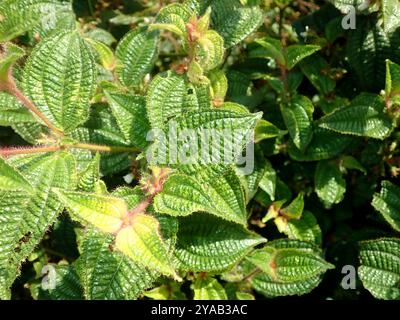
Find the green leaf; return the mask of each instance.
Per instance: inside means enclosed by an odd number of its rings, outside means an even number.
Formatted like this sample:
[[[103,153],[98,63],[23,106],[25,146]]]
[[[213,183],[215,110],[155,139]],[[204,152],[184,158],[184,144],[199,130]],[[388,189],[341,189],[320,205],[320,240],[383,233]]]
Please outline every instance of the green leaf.
[[[85,233],[81,242],[80,250],[81,254],[77,261],[74,263],[84,289],[85,298],[91,300],[119,300],[124,299],[128,300],[135,299],[146,289],[150,287],[157,278],[157,273],[150,272],[124,255],[118,252],[113,250],[113,239],[111,236],[102,234],[92,229],[88,229]]]
[[[89,109],[89,104],[95,89],[96,83],[96,69],[93,55],[89,47],[77,32],[62,32],[44,40],[34,49],[27,62],[24,71],[23,87],[24,91],[42,113],[55,125],[59,128],[67,132],[71,131],[87,120]]]
[[[212,91],[213,102],[219,104],[223,102],[227,93],[228,89],[228,82],[227,78],[225,74],[222,70],[216,69],[209,73],[208,78],[210,79]]]
[[[360,164],[358,160],[351,156],[343,156],[341,159],[341,167],[348,169],[358,170],[364,173],[365,174],[367,174],[367,172],[364,167]]]
[[[266,120],[262,119],[260,119],[257,123],[255,129],[254,136],[255,134],[254,141],[256,143],[258,143],[262,141],[262,140],[274,138],[280,135],[281,134],[281,130],[280,130],[273,124]]]
[[[369,137],[382,140],[389,136],[392,129],[392,122],[384,112],[384,105],[382,100],[378,96],[366,94],[358,96],[349,106],[337,110],[321,118],[318,122],[320,127],[338,132],[344,134]]]
[[[304,151],[312,139],[313,132],[310,118],[303,100],[299,99],[295,99],[289,104],[285,104],[281,106],[282,113],[284,121],[294,144],[302,151]]]
[[[68,191],[55,189],[54,191],[58,196],[60,200],[68,209],[72,213],[77,217],[79,221],[83,220],[91,224],[103,232],[112,233],[118,232],[122,227],[124,223],[123,219],[124,219],[128,211],[128,207],[124,200],[114,197],[89,193]]]
[[[32,186],[34,192],[29,194],[18,191],[5,192],[1,193],[0,212],[0,242],[1,248],[6,248],[0,252],[0,271],[3,269],[0,275],[0,281],[5,287],[0,290],[7,292],[15,278],[19,273],[21,264],[39,243],[50,226],[55,222],[58,215],[63,208],[56,195],[52,192],[52,188],[73,189],[76,185],[77,179],[75,159],[70,154],[61,152],[51,154],[33,155],[10,159],[10,165],[16,168]]]
[[[286,50],[286,64],[289,70],[296,66],[300,61],[316,52],[317,51],[321,49],[321,47],[317,45],[290,45]]]
[[[396,1],[386,0],[382,0],[381,3],[382,11],[384,26],[384,30],[388,33],[393,31],[400,26],[400,3]]]
[[[278,240],[270,243],[262,249],[258,249],[246,258],[251,264],[244,265],[245,269],[251,272],[256,267],[264,271],[252,277],[251,282],[254,289],[268,297],[295,295],[300,295],[308,293],[318,285],[321,280],[321,276],[329,269],[334,267],[321,258],[320,254],[313,246],[308,243],[295,240]]]
[[[198,211],[202,211],[210,213],[227,220],[245,225],[247,219],[246,214],[244,194],[239,178],[233,169],[215,170],[211,167],[192,176],[181,174],[171,175],[165,183],[163,187],[163,191],[154,198],[154,206],[157,212],[168,214],[174,216],[186,216]]]
[[[213,165],[225,166],[245,162],[246,158],[240,158],[242,151],[251,141],[252,134],[257,120],[261,118],[261,113],[251,114],[238,113],[229,111],[214,109],[215,110],[189,112],[172,119],[168,124],[168,130],[164,132],[158,130],[151,132],[155,134],[150,138],[154,142],[151,147],[147,152],[148,161],[153,164],[159,166],[163,165],[177,167],[186,172],[191,172],[201,170],[206,166]]]
[[[158,41],[158,32],[149,32],[143,28],[138,28],[131,31],[125,35],[119,43],[116,49],[116,58],[118,59],[116,71],[119,78],[123,85],[127,86],[127,87],[139,85],[146,74],[150,72],[154,64],[157,55]]]
[[[168,119],[181,113],[183,110],[184,97],[186,93],[186,86],[184,77],[170,71],[156,75],[152,81],[148,89],[146,101],[149,120],[152,128],[163,129],[165,123]]]
[[[41,282],[38,289],[38,300],[83,300],[83,290],[80,283],[79,278],[76,272],[72,266],[68,265],[56,265],[58,266],[53,266],[55,279],[54,288],[47,290],[43,290]],[[48,277],[51,277],[50,272]]]
[[[223,39],[216,31],[212,30],[208,30],[196,43],[194,54],[198,62],[205,71],[211,70],[219,66],[223,62],[224,54],[224,43]]]
[[[317,194],[320,199],[324,204],[324,205],[328,210],[334,204],[340,203],[343,199],[346,188],[346,182],[343,178],[338,165],[332,162],[328,161],[320,161],[317,166],[315,174],[315,190]]]
[[[400,231],[400,187],[399,187],[388,181],[382,181],[381,189],[379,194],[377,193],[374,194],[372,202],[372,206],[381,213],[384,218],[396,231]]]
[[[73,13],[71,2],[66,0],[58,1],[60,0],[3,0],[0,5],[0,42],[8,41],[28,31],[38,28],[45,31],[57,29],[63,21],[67,20],[69,25],[76,19]]]
[[[166,275],[173,276],[176,280],[180,280],[179,276],[176,274],[171,262],[171,259],[168,253],[167,247],[163,240],[159,231],[160,226],[157,219],[147,214],[138,213],[132,217],[132,221],[130,226],[125,227],[119,231],[116,237],[116,248],[129,257],[135,262]]]
[[[224,39],[226,48],[232,47],[244,39],[261,25],[263,17],[263,14],[260,8],[256,6],[252,7],[242,6],[239,0],[216,0],[211,2],[212,14],[212,23],[213,29],[217,31]]]
[[[100,41],[89,38],[85,38],[85,39],[93,48],[97,56],[98,60],[101,64],[106,70],[113,70],[115,66],[116,63],[113,51],[111,50],[109,46]]]
[[[263,50],[252,51],[251,56],[255,58],[258,57],[266,58],[268,57],[273,59],[279,64],[283,66],[286,64],[286,61],[281,43],[279,40],[269,37],[265,38],[256,40],[256,43],[262,46]]]
[[[100,179],[100,154],[96,153],[95,157],[91,160],[83,172],[80,173],[78,183],[78,189],[87,192],[94,191],[96,184]]]
[[[289,154],[291,158],[297,161],[316,161],[320,160],[333,158],[341,153],[349,146],[353,139],[349,136],[339,134],[332,131],[317,127],[314,129],[313,136],[312,140],[303,154],[292,142],[289,146]]]
[[[157,15],[155,23],[152,24],[150,28],[152,29],[166,30],[174,33],[186,39],[187,35],[186,23],[188,23],[193,13],[183,4],[177,3],[173,3],[162,8]]]
[[[386,64],[386,82],[385,89],[386,97],[390,97],[395,96],[400,94],[400,67],[399,65],[394,63],[387,59]]]
[[[376,92],[377,88],[382,88],[385,83],[385,60],[389,59],[394,62],[399,63],[400,48],[399,31],[397,30],[391,33],[386,33],[380,25],[376,21],[376,19],[369,19],[369,17],[357,16],[357,28],[353,30],[349,30],[347,39],[346,52],[346,56],[353,75],[354,82],[360,90]]]
[[[297,220],[295,219],[289,220],[287,226],[287,234],[290,239],[297,239],[302,241],[311,242],[321,246],[322,243],[322,233],[320,228],[315,217],[312,213],[308,211],[304,211],[301,218]]]
[[[32,187],[28,181],[24,178],[18,170],[7,163],[4,159],[0,157],[0,190],[7,191],[16,191],[20,190],[20,191],[24,190],[29,192],[33,192]]]
[[[358,274],[365,288],[376,298],[390,300],[400,300],[400,290],[399,286],[400,278],[400,240],[393,238],[383,238],[375,240],[360,242],[360,249],[359,258],[361,266],[358,269]]]
[[[0,54],[0,81],[6,81],[8,77],[8,73],[14,63],[24,56],[25,54],[24,50],[17,46],[11,43],[7,43],[4,49],[4,53]]]
[[[175,255],[180,264],[178,268],[184,270],[209,272],[226,270],[232,267],[247,255],[252,249],[255,246],[267,240],[258,235],[247,230],[242,226],[222,220],[204,213],[198,213],[188,217],[179,219],[180,227],[178,233]]]
[[[0,92],[0,126],[12,126],[21,124],[24,126],[28,126],[27,122],[37,125],[36,120],[32,113],[21,104],[16,98],[5,92]]]
[[[199,276],[191,286],[191,287],[194,292],[194,300],[228,300],[227,294],[222,286],[216,279],[209,277],[203,277]]]
[[[146,106],[146,102],[144,97],[137,95],[131,95],[106,92],[106,96],[119,127],[125,138],[132,145],[144,148],[147,146],[146,136],[150,129],[150,125],[147,117]]]
[[[328,95],[330,93],[334,90],[336,86],[336,82],[328,75],[324,74],[323,70],[330,71],[330,66],[323,57],[319,54],[315,54],[310,57],[306,58],[300,62],[299,66],[301,70],[304,74],[318,91],[324,95]]]

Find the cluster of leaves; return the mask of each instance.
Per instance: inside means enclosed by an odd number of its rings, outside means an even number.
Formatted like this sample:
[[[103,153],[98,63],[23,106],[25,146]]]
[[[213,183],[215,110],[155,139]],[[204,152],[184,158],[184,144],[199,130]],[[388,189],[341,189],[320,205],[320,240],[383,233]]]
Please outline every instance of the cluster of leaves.
[[[400,188],[395,181],[400,172],[399,135],[400,93],[400,3],[389,0],[374,1],[366,8],[363,1],[220,0],[138,1],[124,5],[102,1],[36,0],[2,0],[0,10],[0,299],[20,298],[55,299],[247,299],[313,294],[320,298],[353,299],[370,295],[382,299],[400,299]],[[169,162],[175,151],[157,136],[150,141],[148,133],[155,130],[169,136],[174,125],[180,130],[191,129],[200,134],[205,129],[241,133],[232,141],[237,146],[232,162],[195,163]],[[236,163],[247,143],[248,132],[254,134],[254,170],[248,175]],[[345,291],[340,285],[342,265],[358,266],[357,289]],[[343,30],[342,19],[356,7],[356,29]],[[167,155],[165,164],[155,161],[160,153]],[[214,160],[222,155],[205,154]]]

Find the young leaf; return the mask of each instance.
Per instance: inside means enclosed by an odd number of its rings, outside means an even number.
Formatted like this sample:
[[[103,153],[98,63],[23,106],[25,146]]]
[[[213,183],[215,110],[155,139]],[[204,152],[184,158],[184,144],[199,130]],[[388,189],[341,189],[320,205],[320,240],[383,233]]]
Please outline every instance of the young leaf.
[[[61,202],[75,215],[81,220],[82,219],[104,232],[111,233],[115,233],[119,231],[123,225],[124,221],[123,221],[128,211],[127,203],[121,199],[115,197],[79,192],[74,192],[55,189],[54,191],[58,196]]]
[[[247,230],[242,226],[222,220],[204,213],[196,213],[189,217],[179,219],[180,228],[178,232],[175,255],[179,263],[179,269],[186,270],[210,272],[228,269],[232,267],[251,251],[253,247],[267,240],[258,235]]]
[[[361,266],[358,269],[358,274],[365,288],[375,297],[379,299],[394,300],[400,300],[400,289],[398,285],[400,278],[400,240],[393,238],[382,238],[375,240],[360,242],[360,249],[359,258]]]
[[[384,218],[396,231],[400,231],[400,187],[399,187],[388,181],[383,181],[381,187],[380,193],[375,193],[373,197],[372,205],[375,209],[381,213]]]
[[[198,62],[202,68],[206,71],[212,70],[217,67],[223,62],[224,52],[224,44],[223,39],[218,33],[213,30],[208,30],[197,42],[195,47],[194,54]]]
[[[67,132],[71,131],[87,120],[89,109],[89,104],[95,89],[96,81],[96,69],[93,54],[89,47],[76,31],[72,32],[68,31],[59,33],[44,40],[37,46],[30,56],[26,64],[24,71],[23,87],[25,92],[37,107],[55,126]]]
[[[315,174],[315,190],[317,194],[320,199],[324,204],[324,206],[328,209],[334,204],[341,202],[344,196],[346,189],[346,183],[342,176],[339,167],[334,163],[327,161],[320,161],[317,166]]]
[[[166,30],[174,33],[186,39],[187,35],[187,30],[186,25],[189,21],[192,15],[191,11],[183,4],[177,3],[173,3],[162,8],[158,14],[155,23],[152,24],[150,28],[153,29]]]
[[[204,278],[200,275],[191,286],[191,287],[194,292],[194,300],[229,300],[224,289],[220,283],[217,280],[210,277],[206,277]]]
[[[179,281],[180,277],[176,274],[171,262],[166,245],[161,238],[159,231],[159,223],[157,219],[149,215],[139,213],[132,217],[132,221],[131,225],[124,228],[118,232],[116,239],[116,248],[129,257],[135,262],[166,275],[172,276]]]
[[[158,40],[158,32],[150,32],[142,28],[138,28],[127,33],[119,43],[116,49],[116,58],[118,59],[116,71],[119,78],[123,85],[130,87],[139,85],[145,75],[151,71],[157,54]]]
[[[98,60],[105,69],[110,71],[114,69],[116,63],[113,51],[106,45],[103,42],[88,38],[84,38],[93,48],[98,58]]]

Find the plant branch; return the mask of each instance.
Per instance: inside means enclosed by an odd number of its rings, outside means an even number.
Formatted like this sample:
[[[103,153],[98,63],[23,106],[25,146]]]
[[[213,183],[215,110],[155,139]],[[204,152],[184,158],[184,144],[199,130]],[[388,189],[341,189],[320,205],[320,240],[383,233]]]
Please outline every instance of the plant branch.
[[[141,152],[138,148],[133,147],[113,146],[100,145],[83,143],[75,143],[77,144],[65,145],[56,145],[44,146],[22,147],[15,147],[0,149],[0,156],[7,157],[16,155],[42,153],[53,152],[61,150],[80,149],[103,152],[119,153],[130,152]]]
[[[54,126],[51,122],[33,103],[33,102],[28,99],[18,88],[11,74],[11,68],[10,68],[7,82],[2,89],[12,95],[16,98],[29,110],[42,120],[45,125],[52,131],[59,136],[64,136],[64,134],[61,130]]]

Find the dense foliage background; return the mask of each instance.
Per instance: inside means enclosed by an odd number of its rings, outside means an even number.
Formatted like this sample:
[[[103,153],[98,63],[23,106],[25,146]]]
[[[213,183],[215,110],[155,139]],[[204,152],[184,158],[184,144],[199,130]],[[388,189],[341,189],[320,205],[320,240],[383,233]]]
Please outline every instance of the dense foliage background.
[[[0,298],[25,299],[224,299],[263,299],[271,297],[302,299],[400,299],[400,190],[398,178],[400,167],[398,119],[400,102],[400,33],[400,3],[396,0],[334,0],[328,1],[278,0],[121,0],[117,1],[75,0],[0,0],[0,188]],[[186,168],[178,174],[150,166],[141,152],[148,147],[144,137],[151,125],[182,114],[183,121],[197,117],[186,110],[207,113],[207,108],[221,110],[216,115],[242,128],[255,131],[256,171],[249,176],[225,169],[224,173],[203,168],[195,173]],[[143,248],[130,247],[129,237],[116,245],[111,221],[92,218],[95,211],[109,211],[111,216],[123,206],[121,198],[132,208],[145,204]],[[25,108],[31,101],[55,128],[51,127]],[[43,286],[43,276],[54,276],[48,265],[55,266],[56,288]],[[355,288],[344,289],[341,283],[344,276],[350,284],[354,274]],[[195,197],[215,191],[206,204]],[[41,193],[27,198],[29,183]],[[341,271],[344,265],[354,266],[357,274]],[[154,254],[146,247],[148,243],[162,251]],[[188,191],[188,199],[174,199]],[[180,261],[166,261],[169,254]],[[54,172],[54,181],[48,181],[50,172]],[[232,192],[222,197],[218,192]],[[31,145],[49,149],[32,149]]]

